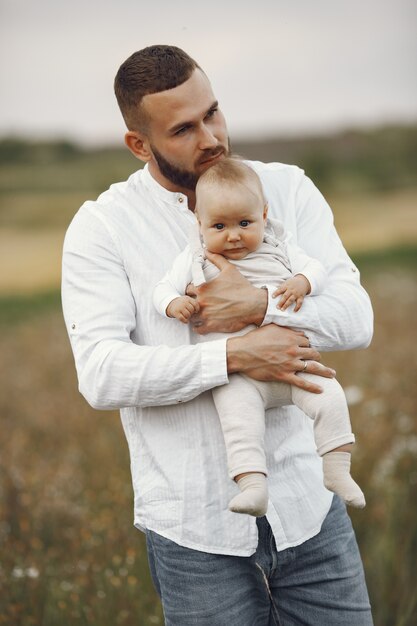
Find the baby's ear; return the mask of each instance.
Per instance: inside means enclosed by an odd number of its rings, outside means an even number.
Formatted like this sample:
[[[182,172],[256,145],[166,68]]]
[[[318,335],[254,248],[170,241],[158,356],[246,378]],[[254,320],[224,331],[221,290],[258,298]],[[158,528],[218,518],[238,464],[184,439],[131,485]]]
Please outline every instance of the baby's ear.
[[[264,205],[263,217],[264,221],[267,219],[268,209],[268,204],[266,201]]]

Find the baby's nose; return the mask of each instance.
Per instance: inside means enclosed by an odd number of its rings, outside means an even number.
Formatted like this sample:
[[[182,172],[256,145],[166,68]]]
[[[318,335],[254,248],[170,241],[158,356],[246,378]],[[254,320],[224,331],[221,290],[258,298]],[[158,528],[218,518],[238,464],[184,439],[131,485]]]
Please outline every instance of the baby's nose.
[[[235,241],[239,239],[240,237],[239,233],[237,229],[231,229],[229,232],[229,233],[228,237],[230,241]]]

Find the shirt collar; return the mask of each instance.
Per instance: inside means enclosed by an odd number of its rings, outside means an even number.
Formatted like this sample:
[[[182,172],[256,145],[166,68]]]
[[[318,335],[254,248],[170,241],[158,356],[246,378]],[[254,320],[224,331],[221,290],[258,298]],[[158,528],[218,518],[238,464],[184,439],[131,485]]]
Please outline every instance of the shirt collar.
[[[177,207],[178,208],[188,210],[188,199],[186,195],[179,192],[173,192],[168,190],[157,182],[150,173],[148,164],[147,162],[143,168],[142,180],[144,184],[151,193],[166,202]]]

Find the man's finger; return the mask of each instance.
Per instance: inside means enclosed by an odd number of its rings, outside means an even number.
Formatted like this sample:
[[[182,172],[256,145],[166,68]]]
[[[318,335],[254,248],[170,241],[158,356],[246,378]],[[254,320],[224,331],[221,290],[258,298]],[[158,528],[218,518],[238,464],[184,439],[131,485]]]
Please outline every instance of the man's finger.
[[[292,385],[293,385],[310,392],[319,394],[324,390],[318,385],[313,383],[306,379],[294,374],[292,374],[287,377],[285,381]]]
[[[307,367],[298,373],[303,373],[312,374],[328,378],[333,378],[337,375],[335,370],[324,365],[314,360],[312,361],[308,360],[304,362],[307,363]]]
[[[308,343],[306,347],[305,347],[300,344],[295,354],[298,358],[304,361],[308,361],[319,362],[321,361],[321,356],[319,352],[313,348],[308,347]]]
[[[221,271],[225,269],[230,268],[232,265],[224,256],[206,251],[205,254],[208,260],[214,264]]]

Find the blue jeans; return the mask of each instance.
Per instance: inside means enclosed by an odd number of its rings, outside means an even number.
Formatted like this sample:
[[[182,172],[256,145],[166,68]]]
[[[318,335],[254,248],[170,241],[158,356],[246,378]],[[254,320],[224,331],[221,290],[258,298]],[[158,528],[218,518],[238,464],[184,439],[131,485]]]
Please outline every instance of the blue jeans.
[[[299,546],[277,552],[271,529],[265,517],[257,519],[259,538],[257,550],[251,557],[241,557],[210,554],[183,547],[151,531],[147,531],[148,556],[152,578],[162,601],[166,626],[373,626],[371,612],[362,565],[353,529],[344,504],[336,495],[319,534]]]

